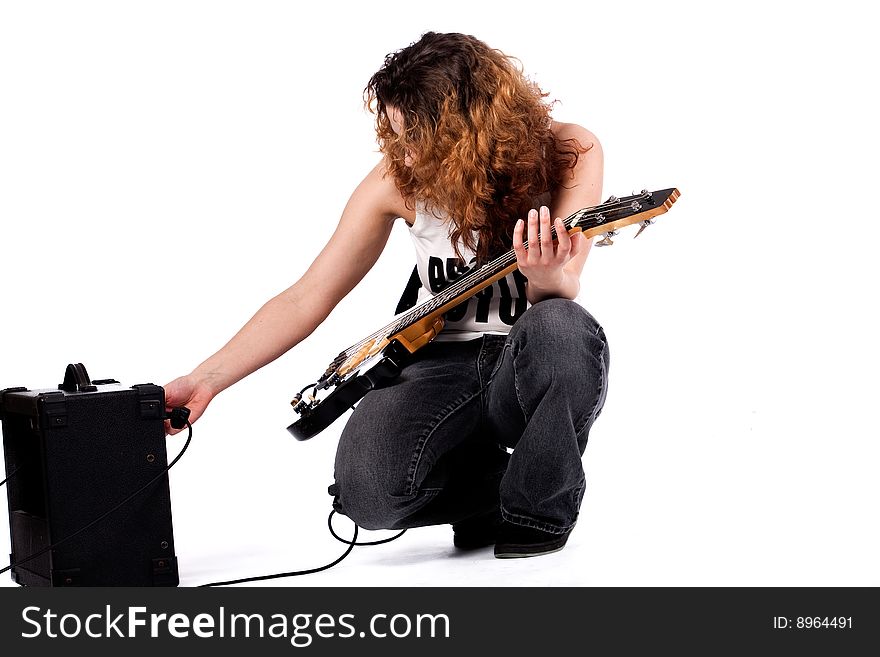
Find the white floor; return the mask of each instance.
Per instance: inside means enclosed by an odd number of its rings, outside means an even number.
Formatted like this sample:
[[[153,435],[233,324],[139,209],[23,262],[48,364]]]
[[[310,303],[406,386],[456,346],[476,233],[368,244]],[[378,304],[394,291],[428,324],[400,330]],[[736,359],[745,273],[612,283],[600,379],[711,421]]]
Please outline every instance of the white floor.
[[[557,586],[587,584],[586,569],[577,566],[589,556],[585,547],[575,540],[563,551],[537,559],[523,560],[502,560],[493,558],[492,548],[466,552],[457,551],[451,544],[451,529],[447,526],[411,530],[395,542],[386,545],[356,548],[344,561],[328,571],[300,577],[291,577],[249,584],[263,586]],[[258,554],[227,553],[216,551],[189,557],[184,553],[180,555],[181,563],[186,563],[181,585],[187,586],[241,577],[310,568],[330,562],[343,553],[346,546],[339,543],[334,544],[319,537],[309,537],[316,541],[309,547],[291,548],[271,547]]]
[[[538,558],[497,561],[489,548],[463,554],[453,548],[451,526],[414,529],[390,544],[358,548],[331,570],[305,576],[258,582],[254,586],[878,586],[880,577],[876,556],[880,541],[874,514],[877,498],[877,442],[861,431],[859,419],[835,419],[832,427],[820,417],[796,419],[784,407],[755,402],[753,411],[716,422],[728,402],[696,404],[686,416],[646,397],[639,413],[628,412],[629,400],[612,396],[593,432],[584,460],[589,486],[579,521],[564,551]],[[241,417],[239,400],[233,395],[196,425],[192,445],[171,474],[176,549],[183,586],[319,567],[336,559],[346,548],[330,536],[326,524],[331,502],[325,486],[330,480],[335,440],[323,435],[307,443],[290,442],[274,418],[251,420]],[[337,516],[333,524],[340,536],[351,536],[350,522]],[[362,532],[358,540],[377,540],[389,532]],[[7,532],[0,535],[0,554],[9,554]],[[183,439],[169,438],[169,453],[175,454]],[[7,574],[0,578],[0,586],[15,586]],[[252,447],[247,436],[262,436]],[[4,504],[0,524],[8,522]]]

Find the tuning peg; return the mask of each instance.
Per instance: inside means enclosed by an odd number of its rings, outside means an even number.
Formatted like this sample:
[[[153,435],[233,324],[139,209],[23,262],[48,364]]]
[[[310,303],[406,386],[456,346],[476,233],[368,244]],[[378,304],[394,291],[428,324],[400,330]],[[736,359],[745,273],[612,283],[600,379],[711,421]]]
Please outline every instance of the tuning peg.
[[[611,196],[610,196],[606,202],[606,204],[610,203],[614,203],[619,201],[619,198],[613,195]]]
[[[634,239],[638,237],[646,228],[654,223],[654,220],[649,218],[640,222],[640,227],[637,233],[635,234]]]
[[[612,237],[617,235],[619,231],[614,230],[604,233],[603,238],[595,243],[595,245],[600,247],[613,245]]]

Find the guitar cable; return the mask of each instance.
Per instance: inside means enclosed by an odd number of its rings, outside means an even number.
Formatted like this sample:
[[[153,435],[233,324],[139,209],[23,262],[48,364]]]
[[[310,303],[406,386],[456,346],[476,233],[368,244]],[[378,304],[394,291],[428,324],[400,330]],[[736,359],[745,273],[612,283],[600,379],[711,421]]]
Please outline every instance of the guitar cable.
[[[352,552],[355,546],[369,546],[378,545],[390,542],[402,536],[407,530],[402,530],[394,536],[388,538],[370,542],[356,542],[360,528],[355,523],[353,536],[350,541],[338,536],[332,527],[332,519],[336,511],[332,510],[328,517],[328,527],[331,534],[335,539],[349,546],[343,554],[331,563],[315,568],[305,570],[286,572],[242,578],[233,580],[213,582],[199,585],[198,588],[218,586],[224,586],[273,579],[311,574],[326,570],[338,564]]]
[[[174,459],[159,473],[148,482],[107,511],[76,531],[44,548],[1,569],[0,574],[40,556],[84,532],[109,516],[158,481],[178,462],[189,447],[193,435],[192,425],[188,419],[190,412],[187,408],[181,407],[172,410],[169,417],[172,427],[179,429],[188,427],[188,435],[184,445]],[[232,580],[207,583],[197,587],[221,586],[311,574],[326,570],[338,564],[349,555],[356,546],[372,546],[388,543],[401,537],[407,530],[403,530],[391,537],[375,541],[365,542],[357,542],[359,527],[355,524],[352,540],[345,540],[336,533],[332,525],[332,518],[337,513],[334,509],[328,517],[328,527],[331,534],[338,541],[349,546],[340,557],[330,563],[316,568],[256,576]],[[18,466],[1,482],[0,486],[6,484],[22,467]]]

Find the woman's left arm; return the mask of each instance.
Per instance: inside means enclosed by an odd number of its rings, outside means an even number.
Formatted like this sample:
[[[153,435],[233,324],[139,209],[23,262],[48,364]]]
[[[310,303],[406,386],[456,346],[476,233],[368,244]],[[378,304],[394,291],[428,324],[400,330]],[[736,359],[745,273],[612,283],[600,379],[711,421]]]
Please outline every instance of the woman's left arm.
[[[577,164],[554,195],[551,208],[542,207],[540,211],[531,211],[526,221],[520,220],[514,229],[513,242],[519,268],[529,281],[526,289],[528,301],[533,304],[545,299],[558,297],[574,299],[580,290],[580,276],[593,241],[579,233],[569,237],[562,219],[583,208],[599,205],[602,192],[603,166],[602,147],[594,134],[578,125],[553,122],[553,132],[559,140],[575,139],[588,150],[579,156]],[[560,239],[554,244],[550,238],[551,215]],[[524,232],[530,248],[523,248]]]

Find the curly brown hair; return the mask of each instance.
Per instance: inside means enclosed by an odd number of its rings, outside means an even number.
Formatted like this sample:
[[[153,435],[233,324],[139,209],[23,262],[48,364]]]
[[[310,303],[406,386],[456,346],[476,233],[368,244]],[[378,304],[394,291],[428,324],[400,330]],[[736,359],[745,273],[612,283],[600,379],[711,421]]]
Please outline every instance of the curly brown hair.
[[[454,223],[449,235],[460,258],[459,242],[476,252],[479,264],[510,248],[514,223],[536,205],[539,198],[556,190],[587,148],[573,139],[559,141],[551,131],[550,104],[545,101],[547,94],[525,76],[517,61],[468,34],[427,32],[416,42],[387,56],[381,69],[372,76],[364,92],[366,106],[376,114],[377,139],[389,173],[411,210],[419,200],[430,210],[438,209]],[[393,131],[388,112],[395,107],[403,117],[404,128],[399,136]]]

